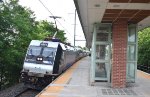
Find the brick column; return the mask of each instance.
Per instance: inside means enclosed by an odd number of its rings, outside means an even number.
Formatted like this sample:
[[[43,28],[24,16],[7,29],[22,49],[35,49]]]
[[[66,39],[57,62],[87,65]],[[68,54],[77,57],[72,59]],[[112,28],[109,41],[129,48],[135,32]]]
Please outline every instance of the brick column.
[[[112,51],[113,49],[112,54],[113,54],[112,57],[112,79],[111,77],[112,81],[112,87],[115,88],[122,88],[126,86],[126,65],[127,61],[126,57],[127,49],[127,21],[117,21],[113,23],[112,36],[112,49],[113,47]]]

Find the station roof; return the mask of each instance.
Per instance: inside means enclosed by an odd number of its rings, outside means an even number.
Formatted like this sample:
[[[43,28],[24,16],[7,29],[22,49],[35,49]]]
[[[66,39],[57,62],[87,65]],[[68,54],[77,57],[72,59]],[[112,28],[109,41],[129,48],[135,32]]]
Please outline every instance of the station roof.
[[[117,20],[125,20],[129,22],[129,23],[138,24],[138,30],[140,30],[146,27],[150,26],[150,0],[74,0],[75,5],[78,13],[79,17],[83,30],[84,34],[86,38],[87,43],[87,47],[90,47],[91,45],[93,28],[93,24],[96,23],[112,23]]]

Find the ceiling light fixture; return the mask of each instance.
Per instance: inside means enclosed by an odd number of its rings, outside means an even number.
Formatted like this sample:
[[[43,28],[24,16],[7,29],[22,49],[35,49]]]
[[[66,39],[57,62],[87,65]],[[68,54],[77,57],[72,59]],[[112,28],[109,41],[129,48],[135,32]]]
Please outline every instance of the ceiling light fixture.
[[[113,5],[113,7],[120,7],[120,5]]]
[[[97,7],[100,7],[100,4],[96,4],[93,6]]]

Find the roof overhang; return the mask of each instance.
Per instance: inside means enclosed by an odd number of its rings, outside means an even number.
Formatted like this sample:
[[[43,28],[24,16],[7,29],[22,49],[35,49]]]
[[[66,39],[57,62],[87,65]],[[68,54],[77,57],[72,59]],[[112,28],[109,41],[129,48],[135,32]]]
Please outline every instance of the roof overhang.
[[[87,43],[87,47],[90,47],[91,45],[93,28],[93,24],[96,23],[112,23],[116,21],[117,20],[123,20],[121,19],[128,21],[129,23],[138,24],[138,30],[140,30],[146,27],[150,26],[150,0],[74,0],[74,1],[78,14],[83,30]]]

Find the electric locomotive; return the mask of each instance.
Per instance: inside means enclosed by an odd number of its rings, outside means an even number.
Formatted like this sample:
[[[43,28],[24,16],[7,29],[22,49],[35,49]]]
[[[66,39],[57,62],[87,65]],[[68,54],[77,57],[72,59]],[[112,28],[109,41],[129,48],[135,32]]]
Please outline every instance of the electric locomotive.
[[[30,88],[41,90],[51,82],[59,75],[72,65],[73,63],[83,57],[81,50],[76,50],[71,46],[66,45],[62,43],[55,41],[56,40],[48,41],[32,40],[28,48],[21,73],[21,81],[24,82],[25,86],[29,87]]]

